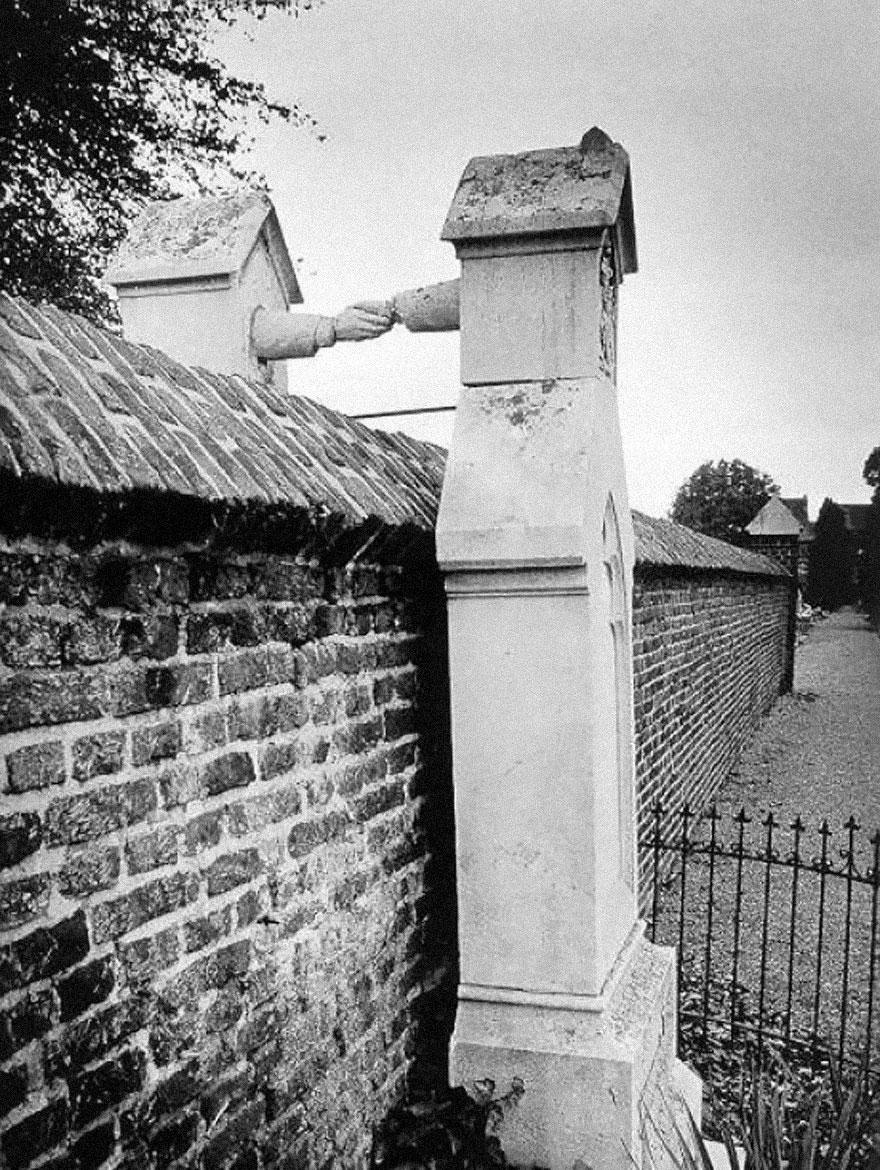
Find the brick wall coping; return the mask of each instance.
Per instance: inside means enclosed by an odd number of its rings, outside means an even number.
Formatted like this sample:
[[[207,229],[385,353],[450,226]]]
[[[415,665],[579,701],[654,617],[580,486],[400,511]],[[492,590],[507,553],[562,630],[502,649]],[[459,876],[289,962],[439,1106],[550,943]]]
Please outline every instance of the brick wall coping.
[[[632,511],[637,566],[647,569],[675,568],[701,572],[735,573],[771,577],[788,577],[786,570],[773,559],[704,535],[671,521],[649,517],[637,511]]]
[[[447,452],[433,444],[379,431],[301,396],[280,393],[267,385],[184,366],[152,347],[131,344],[81,318],[45,304],[39,308],[0,293],[0,473],[119,496],[145,490],[208,501],[242,501],[330,511],[358,524],[371,516],[391,525],[414,525],[428,532],[434,527]],[[772,559],[693,532],[679,524],[633,512],[638,566],[785,577],[785,570]]]
[[[0,474],[111,494],[148,490],[207,500],[233,500],[325,510],[359,523],[371,516],[391,525],[412,524],[431,531],[438,506],[446,452],[429,443],[375,430],[299,395],[280,394],[270,386],[183,366],[152,347],[131,344],[77,316],[45,304],[38,308],[0,293]]]

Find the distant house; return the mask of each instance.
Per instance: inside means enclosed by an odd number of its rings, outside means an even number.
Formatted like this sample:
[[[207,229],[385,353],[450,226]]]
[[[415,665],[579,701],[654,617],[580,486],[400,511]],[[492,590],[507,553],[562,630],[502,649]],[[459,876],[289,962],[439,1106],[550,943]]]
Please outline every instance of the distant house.
[[[791,538],[798,536],[798,554],[797,571],[800,587],[805,588],[809,562],[810,550],[815,537],[815,528],[808,517],[808,496],[784,497],[775,492],[746,527],[750,545],[780,560],[787,565]],[[852,551],[853,583],[854,591],[861,583],[872,504],[838,504],[843,513]]]
[[[797,538],[797,573],[801,588],[805,584],[808,567],[810,547],[814,538],[814,529],[808,518],[808,496],[785,498],[775,492],[746,527],[745,531],[751,539],[750,543],[773,555],[788,565],[790,555],[789,551],[793,538]]]

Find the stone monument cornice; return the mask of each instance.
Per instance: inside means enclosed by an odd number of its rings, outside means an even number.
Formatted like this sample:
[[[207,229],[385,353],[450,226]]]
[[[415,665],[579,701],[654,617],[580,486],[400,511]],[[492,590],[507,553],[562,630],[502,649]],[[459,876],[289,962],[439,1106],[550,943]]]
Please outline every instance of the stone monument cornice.
[[[596,126],[585,134],[580,145],[525,152],[513,155],[482,156],[471,159],[464,170],[440,236],[454,244],[458,252],[471,250],[477,241],[504,241],[508,247],[526,247],[530,237],[564,234],[581,241],[592,236],[599,242],[603,229],[615,229],[623,274],[638,270],[628,153]]]

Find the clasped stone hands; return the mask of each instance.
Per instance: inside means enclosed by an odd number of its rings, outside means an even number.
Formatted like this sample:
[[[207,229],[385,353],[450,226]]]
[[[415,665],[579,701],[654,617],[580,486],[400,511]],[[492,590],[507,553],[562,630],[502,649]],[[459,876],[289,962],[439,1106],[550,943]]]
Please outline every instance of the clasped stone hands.
[[[378,300],[363,300],[345,308],[334,318],[335,338],[339,341],[359,341],[375,338],[390,330],[395,320],[393,302]]]

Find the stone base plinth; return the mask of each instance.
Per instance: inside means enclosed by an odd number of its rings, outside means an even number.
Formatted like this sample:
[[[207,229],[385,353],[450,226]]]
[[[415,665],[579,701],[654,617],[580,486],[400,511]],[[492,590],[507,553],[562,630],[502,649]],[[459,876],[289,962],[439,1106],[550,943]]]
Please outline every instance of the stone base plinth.
[[[630,939],[599,997],[537,995],[500,988],[462,988],[450,1054],[451,1083],[468,1087],[488,1080],[494,1082],[496,1096],[506,1095],[517,1077],[526,1091],[508,1108],[498,1133],[508,1160],[516,1167],[544,1167],[548,1170],[634,1170],[670,1170],[675,1164],[666,1148],[678,1149],[676,1132],[689,1133],[684,1101],[699,1126],[701,1081],[676,1058],[675,952],[646,942],[639,929]]]

